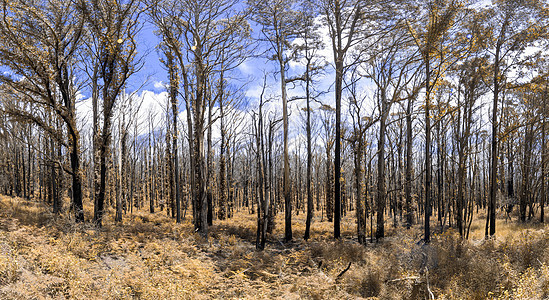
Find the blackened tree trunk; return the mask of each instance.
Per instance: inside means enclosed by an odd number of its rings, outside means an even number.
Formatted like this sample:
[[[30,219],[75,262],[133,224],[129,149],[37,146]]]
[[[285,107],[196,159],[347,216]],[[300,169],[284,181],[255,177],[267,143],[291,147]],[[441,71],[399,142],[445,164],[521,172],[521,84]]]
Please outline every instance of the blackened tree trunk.
[[[413,163],[412,159],[413,155],[413,147],[412,116],[412,111],[413,99],[414,98],[410,97],[407,102],[406,115],[406,163],[405,178],[406,216],[406,226],[409,230],[413,222],[412,195],[411,191],[412,189],[412,177]]]
[[[335,171],[334,206],[334,238],[339,239],[341,236],[340,230],[341,216],[341,142],[341,103],[342,93],[343,71],[343,57],[334,54],[335,58],[336,73],[335,86],[336,107],[335,136],[335,150],[334,167]],[[340,40],[339,44],[341,44]]]
[[[173,51],[170,47],[165,47],[164,53],[166,57],[166,63],[169,75],[169,97],[171,105],[171,114],[172,118],[171,122],[172,144],[172,149],[171,153],[172,157],[172,161],[170,162],[173,166],[173,186],[171,190],[173,195],[172,197],[175,203],[173,208],[175,211],[176,223],[181,223],[181,210],[180,187],[179,169],[178,150],[178,127],[177,123],[178,115],[178,101],[177,97],[179,92],[179,79],[178,68]]]
[[[206,160],[207,168],[207,217],[208,224],[209,226],[213,225],[213,193],[214,183],[213,158],[212,133],[212,112],[214,104],[214,100],[211,96],[211,92],[207,92],[208,101],[208,116],[207,122],[208,126],[207,137],[207,162]]]
[[[497,138],[498,132],[498,122],[497,118],[498,114],[498,108],[500,88],[500,54],[507,25],[507,19],[502,28],[496,44],[493,71],[493,92],[492,115],[491,119],[492,127],[491,154],[489,190],[490,191],[488,205],[488,209],[485,236],[493,236],[496,230],[495,217],[496,196],[497,190],[497,167],[498,157],[497,159],[498,142]]]
[[[219,90],[218,94],[219,100],[220,122],[220,133],[221,137],[220,146],[219,169],[219,174],[218,209],[218,219],[222,220],[226,219],[227,215],[227,191],[226,168],[226,145],[227,143],[226,138],[225,117],[226,119],[224,108],[224,98],[223,91],[224,77],[223,72],[221,72],[219,82]]]
[[[430,243],[430,226],[431,204],[431,183],[432,179],[431,172],[431,150],[430,152],[431,144],[431,127],[430,120],[431,122],[430,109],[430,97],[431,89],[430,82],[431,78],[430,67],[430,55],[428,49],[425,52],[425,68],[426,76],[425,85],[426,89],[425,112],[425,179],[424,212],[424,239],[425,243]]]
[[[525,131],[523,143],[524,143],[523,148],[522,177],[522,182],[521,195],[519,203],[519,218],[520,222],[526,222],[526,211],[528,206],[531,205],[531,155],[532,151],[534,134],[533,129],[533,124],[531,124],[526,126]]]
[[[379,132],[377,159],[377,195],[376,208],[377,212],[376,225],[376,239],[379,240],[384,237],[384,215],[386,203],[385,166],[385,150],[386,128],[386,119],[388,115],[388,106],[386,98],[382,90],[381,101],[381,112]]]
[[[95,186],[94,222],[101,227],[104,211],[107,176],[107,160],[109,153],[112,131],[112,117],[115,105],[127,80],[137,69],[135,59],[137,45],[134,41],[134,37],[139,30],[138,19],[138,2],[133,0],[123,5],[119,3],[113,6],[105,1],[97,1],[90,3],[82,1],[78,2],[79,10],[91,29],[91,35],[97,47],[90,47],[89,51],[93,52],[94,62],[98,68],[91,78],[93,86],[101,89],[102,111],[102,128],[96,132],[94,143],[97,147],[99,159],[99,169],[99,186]]]
[[[327,21],[330,32],[330,37],[332,46],[333,58],[335,69],[335,111],[336,115],[335,132],[335,151],[334,166],[335,170],[334,229],[334,238],[338,240],[341,236],[341,213],[342,209],[341,204],[341,145],[342,141],[341,136],[341,103],[343,92],[343,82],[345,62],[345,58],[348,51],[355,39],[359,23],[363,15],[361,8],[363,4],[361,1],[348,3],[337,0],[327,0],[324,4],[323,8]]]
[[[308,55],[306,55],[306,62],[307,60],[305,77],[306,87],[306,108],[307,122],[306,126],[307,144],[307,155],[306,178],[307,206],[306,227],[304,235],[304,239],[308,240],[310,236],[310,229],[314,211],[314,205],[311,185],[312,177],[312,148],[311,125],[311,110],[310,106],[311,96],[310,87],[311,79],[310,81],[311,62],[312,58]],[[307,40],[305,43],[306,47],[308,46]]]
[[[357,100],[355,87],[351,88],[353,100],[351,103],[351,114],[353,121],[353,135],[351,140],[351,144],[353,148],[354,170],[354,182],[356,194],[356,210],[357,230],[358,242],[362,244],[366,242],[365,228],[364,203],[364,191],[363,187],[364,179],[363,158],[364,152],[364,140],[365,128],[363,128],[362,119],[360,112],[360,105]]]
[[[542,183],[540,199],[540,223],[544,223],[544,212],[545,214],[544,208],[546,201],[546,170],[546,115],[545,117],[546,111],[546,106],[547,86],[543,95],[542,105],[543,103],[542,124],[542,133],[541,156],[541,179]]]
[[[207,79],[205,75],[206,74],[202,60],[201,45],[197,45],[195,52],[195,63],[197,71],[196,82],[196,95],[194,100],[192,109],[194,125],[193,144],[194,176],[195,191],[194,198],[195,205],[198,206],[197,214],[196,224],[198,231],[202,236],[207,238],[208,234],[208,218],[207,187],[206,168],[204,142],[204,124],[205,120],[204,116],[206,104],[205,96]]]
[[[285,71],[286,67],[282,56],[279,60],[280,64],[280,76],[282,100],[283,118],[283,189],[285,213],[285,241],[291,241],[293,237],[292,230],[292,205],[291,201],[290,178],[290,171],[288,147],[288,125],[289,127],[287,101]],[[281,56],[282,52],[278,55]]]

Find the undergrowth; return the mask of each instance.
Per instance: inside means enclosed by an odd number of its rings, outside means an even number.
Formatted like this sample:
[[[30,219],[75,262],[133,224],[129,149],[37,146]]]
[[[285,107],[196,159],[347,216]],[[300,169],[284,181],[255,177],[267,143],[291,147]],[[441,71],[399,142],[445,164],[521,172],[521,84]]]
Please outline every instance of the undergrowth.
[[[67,215],[53,216],[42,204],[0,196],[0,299],[250,299],[280,298],[289,299],[354,299],[358,298],[381,299],[533,299],[549,299],[549,233],[546,226],[538,224],[519,224],[498,220],[497,238],[486,240],[482,238],[482,216],[472,224],[471,240],[463,240],[451,229],[435,233],[429,245],[421,243],[421,227],[417,226],[409,230],[399,227],[388,230],[389,236],[380,242],[361,245],[356,242],[354,220],[352,216],[345,217],[342,224],[342,240],[334,241],[331,236],[332,224],[315,217],[309,242],[302,240],[305,214],[294,216],[294,242],[283,243],[283,216],[277,216],[275,231],[268,238],[269,243],[264,251],[255,250],[255,216],[245,211],[238,212],[231,220],[215,221],[207,240],[194,233],[193,226],[188,218],[178,225],[163,212],[152,214],[142,210],[126,215],[123,224],[115,224],[110,210],[101,229],[87,224],[74,224]]]

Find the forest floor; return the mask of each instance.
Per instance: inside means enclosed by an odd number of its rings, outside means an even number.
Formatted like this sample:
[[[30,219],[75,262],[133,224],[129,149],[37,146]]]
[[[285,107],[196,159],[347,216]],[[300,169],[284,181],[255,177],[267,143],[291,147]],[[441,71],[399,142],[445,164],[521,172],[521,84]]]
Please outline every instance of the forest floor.
[[[423,245],[420,225],[407,230],[403,227],[394,228],[389,220],[387,236],[382,242],[361,245],[356,242],[354,219],[350,215],[344,218],[342,226],[343,239],[335,241],[331,238],[332,224],[315,218],[310,241],[302,240],[305,214],[294,215],[294,242],[283,243],[283,220],[281,215],[265,250],[255,251],[255,215],[240,211],[232,220],[214,222],[208,241],[195,234],[189,217],[181,224],[176,224],[162,212],[151,214],[143,210],[126,216],[122,225],[115,225],[110,211],[101,230],[89,224],[75,224],[63,216],[54,218],[42,204],[0,196],[0,299],[211,299],[267,299],[359,299],[547,299],[549,295],[549,227],[539,224],[518,224],[514,221],[498,220],[496,238],[484,240],[484,220],[481,214],[472,226],[471,238],[464,242],[455,231],[437,232],[429,245]],[[92,215],[87,207],[87,216]]]

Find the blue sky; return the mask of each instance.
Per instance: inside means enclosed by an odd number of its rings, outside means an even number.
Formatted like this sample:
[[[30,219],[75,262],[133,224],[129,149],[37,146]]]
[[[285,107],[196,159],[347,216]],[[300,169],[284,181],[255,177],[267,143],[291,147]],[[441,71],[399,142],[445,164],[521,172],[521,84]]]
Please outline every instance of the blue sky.
[[[138,44],[138,55],[144,59],[144,64],[141,70],[136,74],[130,78],[128,88],[132,91],[139,88],[152,91],[159,92],[163,90],[157,83],[166,81],[167,73],[160,62],[158,54],[155,48],[160,41],[160,40],[154,33],[154,25],[149,22],[145,22],[141,31],[137,38]]]
[[[141,70],[129,78],[126,93],[134,93],[138,102],[142,102],[138,118],[143,124],[142,133],[147,130],[148,119],[153,113],[155,117],[155,124],[160,125],[164,117],[164,111],[168,99],[165,86],[167,82],[167,72],[159,60],[159,55],[155,47],[161,40],[154,34],[155,26],[149,22],[145,21],[142,29],[137,37],[138,47],[138,57],[142,57],[144,63]],[[242,65],[237,68],[235,76],[240,79],[238,84],[249,82],[244,88],[246,92],[247,100],[251,109],[256,109],[258,98],[261,92],[264,72],[268,74],[268,81],[265,96],[273,100],[263,109],[275,111],[277,115],[282,116],[282,102],[280,98],[280,89],[279,74],[275,73],[276,63],[263,58],[248,58]],[[290,139],[298,138],[304,134],[304,127],[301,110],[306,105],[304,99],[289,103],[290,121]],[[317,78],[317,89],[325,91],[330,89],[334,79],[332,66],[328,66],[324,75]],[[84,100],[79,109],[79,117],[82,121],[85,125],[90,118],[91,104]],[[304,64],[292,61],[289,65],[288,77],[304,72]],[[287,91],[289,97],[305,95],[302,88],[289,85]],[[333,92],[329,92],[318,99],[324,103],[335,106]],[[329,47],[318,52],[329,62],[333,59],[331,51]],[[180,98],[180,122],[186,123],[184,102]],[[327,28],[324,28],[325,45],[329,45]],[[372,108],[368,108],[362,112],[367,115],[376,113]],[[341,117],[346,118],[348,114],[347,109],[343,108]],[[256,36],[261,34],[257,26],[252,34]],[[315,102],[311,104],[313,110],[321,104]],[[363,86],[364,90],[368,90],[368,86]]]

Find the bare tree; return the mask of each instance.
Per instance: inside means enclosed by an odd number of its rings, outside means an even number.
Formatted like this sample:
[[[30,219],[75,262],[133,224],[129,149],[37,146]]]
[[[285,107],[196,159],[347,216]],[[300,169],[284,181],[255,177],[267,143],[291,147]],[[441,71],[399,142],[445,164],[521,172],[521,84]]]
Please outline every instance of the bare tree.
[[[503,89],[509,68],[521,61],[521,56],[524,52],[525,47],[532,44],[541,36],[541,32],[547,27],[548,21],[547,16],[538,9],[543,6],[543,1],[499,1],[494,5],[488,8],[485,15],[486,25],[494,28],[492,37],[487,41],[489,51],[493,59],[492,89],[493,95],[492,114],[491,118],[492,126],[491,157],[490,168],[490,194],[485,234],[487,236],[494,236],[496,229],[496,208],[498,149],[498,107],[500,100],[500,95],[504,93]]]
[[[136,59],[137,49],[135,38],[141,27],[139,18],[141,11],[138,0],[131,0],[126,3],[116,2],[114,6],[111,2],[105,0],[91,2],[79,1],[77,5],[80,12],[85,20],[89,32],[88,49],[90,56],[90,63],[96,67],[91,75],[92,93],[92,100],[94,108],[93,126],[94,130],[94,163],[95,189],[94,222],[101,227],[104,211],[106,186],[107,180],[107,163],[112,133],[112,118],[115,106],[128,78],[140,68],[140,61]],[[101,103],[102,116],[99,116],[99,103]]]
[[[414,24],[415,28],[407,21],[409,30],[415,41],[415,42],[421,53],[425,69],[425,90],[426,98],[424,107],[425,131],[425,189],[424,212],[425,216],[424,229],[424,239],[425,243],[430,243],[430,218],[432,207],[431,199],[432,167],[431,140],[431,94],[439,79],[443,77],[446,69],[441,66],[450,64],[447,58],[448,54],[444,47],[441,47],[443,38],[455,23],[455,19],[461,6],[460,1],[455,0],[433,1],[427,1],[420,3],[424,5],[424,13],[423,18],[419,18],[421,24]]]
[[[299,76],[287,78],[287,82],[297,82],[304,83],[304,87],[306,106],[304,109],[306,113],[306,125],[307,155],[306,178],[307,208],[306,227],[304,235],[305,240],[309,239],[310,235],[310,227],[314,212],[314,204],[312,190],[312,145],[311,112],[312,114],[311,102],[317,99],[319,95],[315,95],[314,82],[314,78],[320,74],[326,68],[326,62],[320,57],[316,53],[324,47],[319,31],[319,25],[316,21],[316,16],[314,12],[313,2],[305,1],[301,3],[302,11],[298,19],[299,23],[297,31],[298,42],[294,42],[294,47],[296,51],[296,60],[305,64],[305,72]]]
[[[359,41],[358,37],[364,32],[359,31],[360,25],[367,11],[366,2],[354,0],[324,0],[320,2],[320,8],[325,18],[329,32],[333,55],[333,62],[335,70],[335,119],[335,156],[334,160],[335,178],[334,225],[334,238],[340,238],[341,208],[341,144],[342,137],[341,126],[341,101],[343,93],[343,79],[347,65],[346,58],[348,51]],[[372,10],[367,13],[374,13]]]
[[[72,205],[77,223],[84,221],[84,215],[82,201],[82,180],[80,138],[75,109],[78,87],[75,82],[76,66],[75,58],[81,48],[84,26],[84,22],[75,9],[74,4],[65,2],[13,3],[3,0],[0,33],[2,37],[0,44],[0,62],[11,71],[0,76],[0,80],[5,84],[4,89],[31,105],[26,107],[4,106],[4,111],[17,120],[33,123],[49,134],[55,141],[68,149],[70,160],[70,167],[65,167],[60,161],[56,161],[72,178]],[[41,110],[53,112],[55,119],[62,120],[63,128],[49,122],[36,112]]]
[[[320,107],[320,109],[322,112],[322,127],[324,131],[323,141],[326,155],[325,164],[326,162],[325,172],[326,170],[325,195],[325,211],[328,222],[332,222],[334,213],[334,173],[332,159],[332,151],[334,144],[334,125],[333,114],[335,110],[330,106],[325,104]]]
[[[185,1],[181,2],[169,1],[161,1],[151,4],[151,15],[163,38],[163,42],[171,49],[178,63],[183,81],[183,97],[186,104],[189,148],[191,161],[191,187],[193,198],[193,212],[195,227],[204,237],[208,236],[208,204],[207,193],[208,173],[206,169],[206,159],[204,145],[205,132],[211,125],[206,121],[205,114],[213,103],[208,87],[214,74],[218,72],[223,60],[223,56],[219,54],[222,48],[233,46],[231,42],[235,36],[249,37],[249,28],[244,14],[239,12],[236,8],[237,1],[231,0],[212,0],[201,2]]]
[[[289,126],[288,115],[288,100],[286,87],[287,81],[286,75],[289,61],[293,58],[287,54],[290,50],[290,42],[296,37],[298,20],[299,15],[294,8],[294,1],[288,0],[272,0],[270,1],[249,1],[248,4],[253,11],[254,20],[262,26],[262,32],[264,40],[270,44],[270,50],[273,53],[272,60],[276,61],[278,69],[281,91],[283,118],[283,135],[284,141],[283,166],[283,190],[285,206],[285,240],[289,241],[293,239],[291,222],[292,210],[290,188],[290,168],[288,150],[288,130]]]

